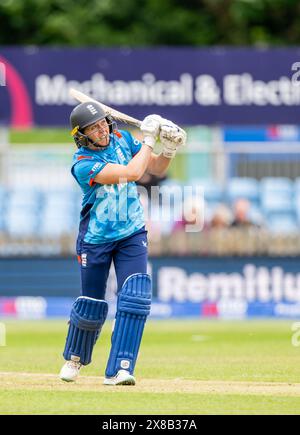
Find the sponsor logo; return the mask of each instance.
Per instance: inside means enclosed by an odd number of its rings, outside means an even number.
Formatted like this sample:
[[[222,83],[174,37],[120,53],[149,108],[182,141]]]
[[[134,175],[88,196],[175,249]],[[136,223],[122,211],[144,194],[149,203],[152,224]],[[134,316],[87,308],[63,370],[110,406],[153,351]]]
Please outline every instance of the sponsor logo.
[[[126,360],[122,360],[120,366],[121,364],[121,368],[124,369],[129,369],[130,365],[130,361]]]
[[[156,302],[152,302],[151,307],[151,316],[154,317],[171,317],[172,313],[172,308],[171,304],[165,304]]]
[[[87,105],[87,109],[91,112],[92,115],[94,115],[98,113],[97,109],[91,104],[89,105]]]
[[[85,253],[81,254],[81,261],[82,267],[86,267],[87,265],[87,255],[88,254]]]
[[[116,80],[110,81],[102,73],[95,73],[89,79],[82,82],[67,79],[65,75],[59,74],[52,76],[43,74],[37,77],[35,83],[36,93],[35,97],[37,105],[59,105],[66,104],[74,106],[74,99],[69,94],[69,88],[74,87],[84,92],[93,91],[89,93],[94,99],[104,102],[109,105],[130,105],[189,106],[195,103],[204,107],[225,105],[230,106],[300,106],[299,79],[299,61],[292,65],[292,71],[296,71],[293,77],[281,76],[271,80],[256,80],[252,74],[246,72],[239,74],[227,74],[223,76],[223,80],[219,83],[213,75],[203,74],[194,77],[188,72],[182,73],[177,79],[167,80],[162,80],[150,72],[144,73],[139,80]]]
[[[300,75],[300,62],[294,62],[292,66],[292,71],[296,71],[292,76],[292,82],[294,86],[300,86],[300,79],[299,81]]]
[[[101,165],[98,161],[92,168],[90,172],[89,171],[89,175],[92,175]]]
[[[9,92],[11,96],[12,105],[11,108],[11,126],[19,128],[29,127],[32,125],[33,121],[32,105],[31,101],[26,85],[21,76],[14,66],[3,57],[0,54],[0,86],[7,86]]]
[[[5,66],[4,64],[0,62],[0,86],[6,86],[6,71]]]
[[[243,319],[247,317],[247,315],[248,303],[244,300],[222,300],[217,303],[217,309],[219,316],[219,317],[233,319]]]
[[[201,308],[201,312],[202,316],[207,317],[218,317],[219,313],[218,312],[218,308],[216,303],[204,303]]]
[[[224,272],[217,272],[206,274],[196,271],[190,274],[182,268],[178,267],[161,267],[158,272],[158,297],[163,302],[168,302],[172,301],[181,302],[213,302],[222,300],[256,302],[260,302],[264,303],[271,302],[283,302],[300,304],[300,273],[285,272],[283,268],[279,267],[268,268],[266,267],[257,267],[252,264],[246,264],[241,272],[228,273]],[[286,306],[278,306],[276,312],[283,311],[287,312],[294,309]],[[243,314],[244,306],[241,304],[234,307],[237,313]],[[224,312],[228,312],[229,306],[223,306]],[[295,309],[299,310],[299,306]]]
[[[278,303],[280,304],[276,304],[274,308],[274,312],[275,316],[288,318],[289,317],[300,317],[300,304],[290,304]]]
[[[19,318],[38,319],[42,319],[46,317],[47,313],[47,302],[45,298],[41,297],[17,297],[15,301],[16,312]]]

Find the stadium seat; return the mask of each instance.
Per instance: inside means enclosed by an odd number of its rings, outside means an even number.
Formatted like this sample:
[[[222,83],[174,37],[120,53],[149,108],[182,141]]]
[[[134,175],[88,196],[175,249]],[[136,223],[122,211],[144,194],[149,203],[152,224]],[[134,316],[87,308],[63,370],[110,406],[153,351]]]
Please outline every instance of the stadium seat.
[[[38,215],[32,212],[25,212],[23,209],[23,212],[16,212],[16,210],[11,209],[6,215],[6,228],[11,237],[26,237],[36,235],[38,226]]]
[[[248,217],[250,221],[259,226],[264,226],[265,222],[264,214],[263,213],[260,207],[254,203],[251,203],[251,206],[249,211],[249,215]]]
[[[48,195],[46,194],[44,198],[43,206],[41,212],[41,220],[49,220],[62,221],[65,219],[71,221],[78,217],[78,199],[73,191],[63,191],[61,192],[53,192]]]
[[[295,196],[296,196],[300,195],[300,177],[299,177],[295,179],[294,184],[294,190]]]
[[[75,215],[79,217],[80,212],[82,208],[82,197],[81,193],[77,192],[75,192],[74,195],[74,211]]]
[[[19,188],[8,191],[6,195],[6,205],[3,211],[3,225],[8,232],[13,237],[26,237],[35,235],[38,227],[39,219],[39,213],[41,205],[41,198],[39,192],[34,189],[23,189]]]
[[[71,215],[44,215],[41,220],[41,223],[39,231],[39,235],[46,237],[58,237],[64,234],[69,234],[76,231],[75,225],[75,221]]]
[[[267,225],[268,229],[273,233],[277,234],[281,234],[285,235],[290,234],[297,233],[299,230],[296,220],[293,215],[289,214],[276,215],[274,214],[268,218]]]
[[[300,190],[298,193],[296,192],[294,203],[295,203],[295,210],[297,218],[297,221],[300,226]]]
[[[195,178],[190,180],[190,184],[192,187],[199,186],[203,188],[204,196],[205,200],[209,206],[212,206],[224,201],[223,200],[224,192],[222,187],[219,184],[212,180],[206,179]]]
[[[66,190],[68,191],[57,192],[53,192],[49,194],[45,194],[45,206],[47,207],[59,209],[64,208],[62,209],[71,208],[74,206],[75,195],[74,191],[72,191]]]
[[[261,191],[262,194],[273,192],[274,193],[280,193],[285,194],[292,197],[294,188],[293,182],[290,179],[281,177],[276,178],[274,177],[266,177],[268,178],[263,178],[260,183]]]
[[[0,198],[2,203],[2,200],[6,197],[7,193],[6,189],[4,187],[0,186]]]
[[[292,198],[283,194],[279,192],[278,193],[274,193],[264,194],[262,197],[262,209],[265,215],[269,216],[272,213],[280,213],[284,214],[287,212],[292,213],[294,210],[294,202]]]
[[[7,198],[7,194],[6,190],[2,187],[0,185],[0,231],[3,231],[5,228],[5,218],[6,208]]]
[[[250,178],[233,178],[228,182],[227,191],[227,198],[230,203],[232,203],[238,199],[243,198],[248,200],[254,204],[258,204],[259,200],[259,184],[257,180]]]
[[[38,191],[34,190],[23,189],[19,189],[17,190],[13,190],[9,192],[8,200],[10,207],[23,207],[32,209],[36,209],[39,207],[40,203],[40,195]]]
[[[283,214],[288,213],[293,214],[294,210],[293,185],[292,181],[288,179],[284,178],[266,178],[261,181],[261,206],[263,211],[268,218],[272,213],[279,213]]]

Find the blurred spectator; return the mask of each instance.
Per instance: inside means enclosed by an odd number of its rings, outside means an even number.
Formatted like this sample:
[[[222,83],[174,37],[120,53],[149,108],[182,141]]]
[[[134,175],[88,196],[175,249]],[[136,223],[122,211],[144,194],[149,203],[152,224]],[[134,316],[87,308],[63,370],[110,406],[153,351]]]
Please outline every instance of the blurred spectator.
[[[210,224],[210,228],[219,229],[224,228],[228,228],[231,224],[232,219],[232,215],[230,209],[224,204],[220,204],[216,209],[211,219]]]
[[[246,199],[241,198],[235,201],[233,209],[234,213],[234,218],[231,224],[232,227],[243,227],[245,228],[254,226],[258,226],[258,224],[253,222],[250,218],[250,210],[251,206],[249,201]]]

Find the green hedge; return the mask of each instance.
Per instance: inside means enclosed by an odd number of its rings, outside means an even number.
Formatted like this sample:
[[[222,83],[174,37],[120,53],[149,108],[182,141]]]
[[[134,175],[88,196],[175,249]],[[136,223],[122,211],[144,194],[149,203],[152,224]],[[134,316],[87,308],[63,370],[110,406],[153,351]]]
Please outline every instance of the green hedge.
[[[129,0],[25,0],[2,0],[0,6],[0,44],[24,45],[31,44],[41,45],[102,46],[144,46],[167,45],[175,46],[228,45],[297,45],[300,41],[300,5],[298,0]]]

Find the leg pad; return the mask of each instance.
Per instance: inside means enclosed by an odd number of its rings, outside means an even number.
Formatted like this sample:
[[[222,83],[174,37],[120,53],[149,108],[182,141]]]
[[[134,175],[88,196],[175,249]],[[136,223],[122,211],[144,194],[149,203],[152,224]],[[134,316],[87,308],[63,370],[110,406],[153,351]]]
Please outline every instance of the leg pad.
[[[133,274],[124,283],[119,295],[117,308],[115,328],[112,337],[112,343],[111,350],[106,370],[106,377],[113,377],[121,369],[128,370],[132,375],[134,370],[146,320],[150,312],[151,302],[151,282],[149,274]]]
[[[64,353],[63,355],[66,360],[71,360],[72,356],[80,357],[81,364],[86,365],[90,363],[94,345],[98,337],[107,315],[108,309],[108,305],[106,301],[81,296],[75,301],[71,312],[68,333]]]

